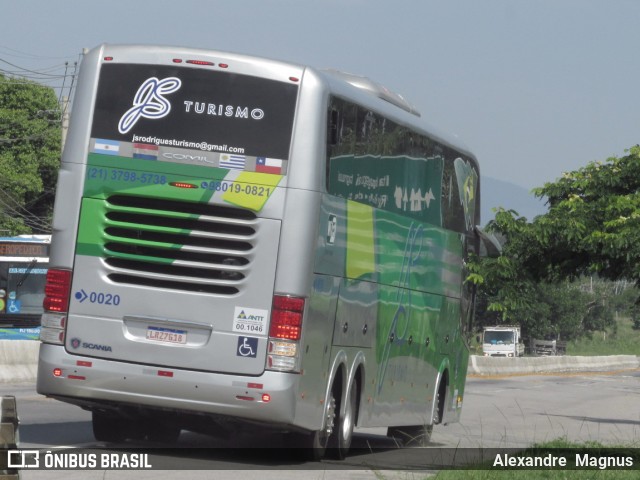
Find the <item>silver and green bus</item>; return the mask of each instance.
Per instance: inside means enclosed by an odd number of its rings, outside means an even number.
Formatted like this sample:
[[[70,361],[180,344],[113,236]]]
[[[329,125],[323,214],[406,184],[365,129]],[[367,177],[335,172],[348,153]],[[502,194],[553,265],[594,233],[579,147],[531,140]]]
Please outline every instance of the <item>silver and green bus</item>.
[[[37,392],[92,411],[93,431],[98,441],[118,442],[128,438],[176,439],[182,429],[214,432],[267,426],[282,432],[291,445],[306,446],[318,458],[327,451],[343,458],[351,445],[354,427],[387,427],[388,435],[426,444],[434,424],[458,421],[463,400],[468,358],[466,332],[473,310],[473,290],[465,282],[465,259],[479,249],[479,169],[473,154],[424,124],[416,110],[401,97],[366,78],[250,56],[185,48],[101,45],[84,56],[58,182],[39,359]]]

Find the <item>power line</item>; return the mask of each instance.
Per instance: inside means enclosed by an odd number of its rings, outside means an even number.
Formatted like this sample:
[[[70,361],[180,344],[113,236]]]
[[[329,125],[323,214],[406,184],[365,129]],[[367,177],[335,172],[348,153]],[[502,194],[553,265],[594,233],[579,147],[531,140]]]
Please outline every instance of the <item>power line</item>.
[[[27,54],[4,46],[0,46],[0,84],[10,85],[31,86],[55,89],[60,109],[56,109],[56,113],[63,116],[69,102],[63,102],[62,99],[73,95],[78,67],[78,60],[71,65],[69,61],[38,67],[24,66],[22,61],[12,60],[12,58],[47,59],[67,58],[71,57],[47,57]],[[28,203],[22,202],[15,198],[11,192],[7,190],[0,183],[0,215],[15,218],[32,229],[44,232],[51,232],[50,218],[36,215],[27,208],[38,204],[42,199],[55,193],[49,188],[35,194]],[[4,144],[13,144],[21,142],[33,142],[45,140],[49,132],[43,132],[14,138],[0,138],[0,147]],[[49,122],[59,123],[62,117],[60,117]],[[19,53],[21,55],[16,55],[7,51]]]
[[[41,217],[39,217],[28,211],[25,211],[29,214],[27,216],[14,208],[6,202],[0,197],[0,207],[4,207],[3,210],[4,215],[19,218],[28,226],[32,228],[36,228],[43,231],[51,231],[51,226],[48,221]],[[6,196],[10,198],[15,202],[15,200],[5,191],[1,192]]]
[[[22,203],[17,200],[9,193],[5,190],[3,190],[3,194],[16,206],[12,208],[16,211],[15,208],[17,207],[18,209],[23,211],[29,217],[33,219],[37,219],[42,218],[35,215],[25,207]],[[20,214],[23,215],[25,214]]]
[[[78,61],[73,62],[73,72],[70,73],[71,66],[69,61],[59,64],[51,65],[37,69],[24,67],[13,62],[9,61],[4,58],[0,58],[0,62],[12,67],[17,70],[6,69],[0,68],[0,74],[8,75],[13,84],[36,85],[40,82],[44,83],[43,87],[58,90],[58,101],[61,105],[64,97],[70,100],[73,96],[78,67]],[[66,112],[68,102],[64,102],[61,114],[63,117]],[[52,85],[51,81],[62,80],[62,85]],[[5,47],[0,47],[7,50],[18,51]],[[78,57],[81,61],[82,53]],[[68,57],[54,57],[57,58],[70,58]],[[19,52],[25,55],[29,55],[23,52]],[[66,81],[70,76],[70,82]]]
[[[52,85],[46,84],[48,85],[36,83],[35,82],[31,80],[19,81],[21,80],[12,79],[11,85],[21,85],[34,86],[44,88],[58,89],[67,88],[62,85]],[[0,80],[0,84],[2,83]]]
[[[48,74],[42,71],[38,71],[29,69],[24,67],[21,67],[17,65],[0,58],[0,62],[1,62],[5,63],[15,68],[17,68],[21,71],[27,72],[35,74],[47,76]],[[54,75],[49,75],[52,76]]]
[[[4,52],[4,54],[9,56],[16,57],[24,58],[41,59],[66,59],[73,58],[70,56],[48,56],[38,55],[18,50],[8,47],[0,45],[0,50],[5,50],[9,52]],[[13,52],[15,53],[8,53]]]
[[[11,195],[7,190],[0,190],[3,193],[0,196],[0,203],[13,214],[22,218],[25,223],[29,223],[32,226],[36,226],[39,228],[49,228],[48,221],[42,220],[42,217],[36,216]],[[2,199],[2,195],[15,204],[15,207],[10,205]]]
[[[57,75],[53,75],[41,76],[33,74],[20,74],[19,72],[11,71],[0,69],[0,73],[11,76],[18,76],[19,78],[23,78],[33,80],[44,80],[49,81],[53,80],[64,79],[66,75],[62,74]]]

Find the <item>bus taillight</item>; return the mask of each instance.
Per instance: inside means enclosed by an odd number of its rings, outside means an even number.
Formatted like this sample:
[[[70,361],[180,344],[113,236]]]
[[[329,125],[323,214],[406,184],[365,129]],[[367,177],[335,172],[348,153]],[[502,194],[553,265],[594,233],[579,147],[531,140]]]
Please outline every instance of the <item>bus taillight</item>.
[[[70,270],[48,269],[45,288],[45,297],[43,305],[45,311],[42,317],[42,326],[40,336],[40,340],[46,343],[64,344],[64,331],[66,324],[70,293],[71,293],[71,281],[72,273]]]
[[[269,336],[275,338],[291,340],[299,340],[301,335],[303,311],[305,302],[303,298],[296,297],[275,295],[273,298],[273,303],[270,328]]]
[[[298,342],[301,337],[302,325],[305,302],[304,298],[279,295],[274,295],[270,323],[267,362],[267,368],[271,370],[286,371],[295,371],[298,367]]]
[[[67,312],[68,310],[71,285],[71,270],[49,269],[47,273],[45,290],[44,309],[48,311],[57,312]]]

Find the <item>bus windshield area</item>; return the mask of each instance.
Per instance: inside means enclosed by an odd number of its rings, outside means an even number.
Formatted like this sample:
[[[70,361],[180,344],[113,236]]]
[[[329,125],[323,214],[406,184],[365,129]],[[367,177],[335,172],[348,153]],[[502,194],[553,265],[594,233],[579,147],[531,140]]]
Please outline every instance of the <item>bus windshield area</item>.
[[[0,313],[7,314],[41,314],[43,311],[44,289],[47,271],[46,264],[40,263],[34,260],[30,262],[19,262],[8,264],[6,282],[0,290],[0,306],[4,306]]]
[[[240,74],[164,65],[130,64],[104,64],[101,68],[91,135],[94,153],[139,159],[284,175],[287,167],[298,89],[298,84]]]
[[[484,343],[493,344],[512,344],[514,335],[513,332],[505,331],[486,331],[484,334]]]

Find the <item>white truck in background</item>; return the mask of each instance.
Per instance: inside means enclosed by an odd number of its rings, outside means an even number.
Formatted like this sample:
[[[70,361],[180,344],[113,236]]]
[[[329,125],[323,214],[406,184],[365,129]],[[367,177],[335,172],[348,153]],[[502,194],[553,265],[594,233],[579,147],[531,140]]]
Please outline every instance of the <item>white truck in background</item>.
[[[519,357],[524,355],[525,347],[522,341],[520,327],[518,326],[492,326],[490,327],[484,327],[482,343],[484,356],[501,357]]]

